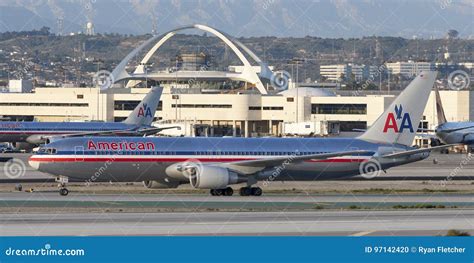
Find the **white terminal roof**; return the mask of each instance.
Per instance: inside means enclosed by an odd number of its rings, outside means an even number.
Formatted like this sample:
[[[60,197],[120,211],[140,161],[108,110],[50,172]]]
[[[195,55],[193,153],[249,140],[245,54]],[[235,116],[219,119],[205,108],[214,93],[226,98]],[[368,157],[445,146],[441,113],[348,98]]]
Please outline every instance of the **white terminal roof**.
[[[298,96],[302,96],[321,97],[325,97],[336,96],[336,95],[333,91],[325,89],[319,88],[300,87],[302,88],[296,88],[285,90],[277,94],[280,94],[287,97]]]

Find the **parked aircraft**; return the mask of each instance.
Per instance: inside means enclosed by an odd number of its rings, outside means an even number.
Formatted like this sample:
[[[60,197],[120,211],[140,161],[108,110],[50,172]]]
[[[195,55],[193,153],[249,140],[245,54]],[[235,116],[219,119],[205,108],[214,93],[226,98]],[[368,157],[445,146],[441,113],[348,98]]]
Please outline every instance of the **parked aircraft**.
[[[160,87],[153,87],[150,91],[129,116],[122,122],[18,122],[4,121],[0,122],[0,142],[11,142],[16,149],[32,149],[37,145],[44,144],[56,139],[68,137],[108,135],[111,136],[142,136],[156,133],[164,129],[151,126],[161,95],[163,89]],[[175,127],[167,127],[166,129],[171,128]]]
[[[439,93],[438,87],[435,88],[436,100],[436,106],[438,122],[438,125],[435,129],[436,136],[445,144],[457,144],[455,143],[471,145],[474,144],[474,122],[467,121],[463,122],[447,122]]]

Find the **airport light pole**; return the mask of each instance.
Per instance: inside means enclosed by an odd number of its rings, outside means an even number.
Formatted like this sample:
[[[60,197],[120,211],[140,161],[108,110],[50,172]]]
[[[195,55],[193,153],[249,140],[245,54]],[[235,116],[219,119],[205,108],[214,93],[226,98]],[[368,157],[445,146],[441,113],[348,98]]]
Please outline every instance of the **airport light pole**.
[[[149,67],[152,64],[148,63],[141,63],[139,64],[143,67],[145,75],[145,83],[147,89],[148,87],[148,74],[147,76]]]
[[[95,59],[94,58],[93,63],[97,65],[96,80],[97,97],[96,104],[96,119],[98,122],[99,118],[99,104],[100,88],[98,84],[99,79],[98,81],[99,76],[100,66],[103,62],[103,61],[99,59]]]
[[[294,122],[298,123],[299,119],[299,93],[298,86],[299,70],[299,65],[305,61],[304,59],[300,58],[293,58],[290,62],[289,64],[293,66],[294,64],[296,67],[296,78],[295,82],[296,96],[296,121]]]

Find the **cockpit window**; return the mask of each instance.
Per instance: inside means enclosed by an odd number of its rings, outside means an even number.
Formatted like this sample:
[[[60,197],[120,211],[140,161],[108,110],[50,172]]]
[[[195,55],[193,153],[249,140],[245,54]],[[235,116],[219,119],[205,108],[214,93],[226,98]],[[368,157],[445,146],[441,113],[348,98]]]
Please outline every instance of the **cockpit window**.
[[[55,154],[57,153],[57,149],[53,148],[40,148],[38,151],[38,153],[49,154]]]

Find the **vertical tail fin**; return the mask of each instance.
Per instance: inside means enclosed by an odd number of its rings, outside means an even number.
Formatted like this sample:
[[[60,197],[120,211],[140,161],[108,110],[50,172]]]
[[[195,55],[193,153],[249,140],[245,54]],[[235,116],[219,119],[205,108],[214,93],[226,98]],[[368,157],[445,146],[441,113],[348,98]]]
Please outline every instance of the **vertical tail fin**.
[[[435,85],[436,106],[437,117],[438,121],[438,125],[440,125],[447,122],[442,104],[441,99],[437,85]]]
[[[364,140],[396,144],[411,145],[414,138],[432,88],[436,78],[437,71],[423,71],[408,85],[384,112],[365,133],[358,137]]]
[[[164,88],[157,86],[159,87],[152,87],[150,91],[127,118],[122,122],[129,124],[140,126],[147,125],[151,125],[155,115],[155,113],[159,104],[160,99],[163,89]]]

